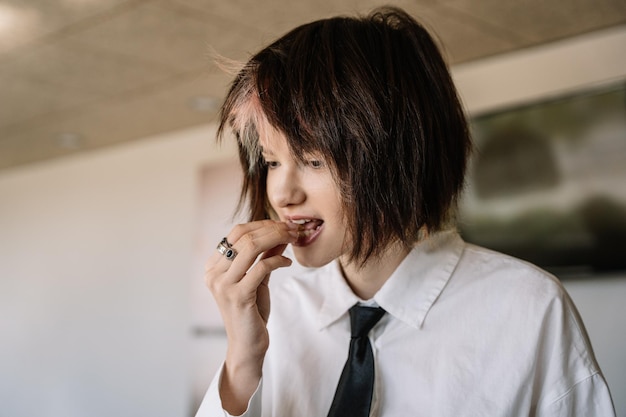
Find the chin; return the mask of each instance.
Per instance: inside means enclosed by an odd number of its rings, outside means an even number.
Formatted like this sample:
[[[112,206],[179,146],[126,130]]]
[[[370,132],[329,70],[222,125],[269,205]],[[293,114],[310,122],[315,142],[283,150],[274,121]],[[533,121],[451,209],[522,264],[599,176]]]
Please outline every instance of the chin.
[[[322,267],[326,265],[335,260],[338,256],[333,256],[329,254],[322,255],[320,254],[314,254],[310,251],[303,248],[294,247],[293,249],[294,255],[298,263],[304,267],[311,268],[317,268]]]

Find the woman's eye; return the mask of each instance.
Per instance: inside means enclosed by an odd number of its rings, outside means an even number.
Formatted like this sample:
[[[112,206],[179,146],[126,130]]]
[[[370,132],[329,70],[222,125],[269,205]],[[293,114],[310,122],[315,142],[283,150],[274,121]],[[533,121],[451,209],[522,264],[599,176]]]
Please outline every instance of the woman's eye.
[[[322,167],[323,166],[323,162],[319,160],[310,160],[309,163],[309,165],[313,168],[317,169]]]
[[[279,166],[279,163],[275,160],[273,159],[273,155],[262,153],[261,156],[263,164],[269,169],[271,169],[275,168]]]

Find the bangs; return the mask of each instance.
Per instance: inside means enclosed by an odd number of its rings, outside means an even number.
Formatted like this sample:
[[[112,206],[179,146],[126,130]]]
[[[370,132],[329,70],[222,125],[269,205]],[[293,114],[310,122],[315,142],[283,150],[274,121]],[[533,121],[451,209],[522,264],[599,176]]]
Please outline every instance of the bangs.
[[[240,147],[240,153],[246,156],[246,165],[250,171],[258,165],[261,148],[259,142],[260,137],[265,136],[275,129],[269,122],[260,101],[254,78],[255,72],[253,63],[249,63],[240,72],[232,87],[227,99],[221,110],[221,118],[218,130],[218,138],[222,137],[227,125],[235,136]]]
[[[288,94],[293,84],[300,84],[299,80],[283,76],[286,63],[284,62],[257,61],[253,60],[241,71],[232,87],[227,100],[222,108],[218,137],[222,137],[226,127],[230,128],[236,137],[240,147],[240,151],[245,153],[249,169],[253,170],[258,164],[261,153],[260,140],[282,134],[286,139],[291,152],[298,159],[303,161],[306,155],[316,153],[328,159],[328,150],[324,149],[319,140],[321,132],[313,133],[320,117],[304,107],[311,100],[301,93],[299,103],[294,95]],[[305,116],[295,109],[303,109],[306,115],[313,116],[313,122],[306,120]]]

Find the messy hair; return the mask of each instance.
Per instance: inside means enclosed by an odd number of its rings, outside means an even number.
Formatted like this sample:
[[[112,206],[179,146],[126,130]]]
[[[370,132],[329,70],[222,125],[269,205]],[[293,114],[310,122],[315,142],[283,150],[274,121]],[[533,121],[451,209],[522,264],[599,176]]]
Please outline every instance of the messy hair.
[[[226,128],[231,128],[237,140],[244,177],[239,208],[246,206],[251,221],[270,217],[271,213],[266,194],[267,169],[261,157],[259,139],[272,129],[283,134],[293,155],[301,160],[310,154],[318,154],[327,162],[341,191],[342,203],[352,244],[351,260],[364,263],[371,257],[380,255],[389,244],[398,243],[410,247],[418,241],[423,231],[434,232],[444,227],[463,187],[467,160],[471,145],[466,119],[446,64],[437,46],[425,28],[403,10],[387,7],[377,9],[365,17],[338,17],[316,21],[295,28],[253,56],[234,79],[221,110],[218,138],[223,137]]]

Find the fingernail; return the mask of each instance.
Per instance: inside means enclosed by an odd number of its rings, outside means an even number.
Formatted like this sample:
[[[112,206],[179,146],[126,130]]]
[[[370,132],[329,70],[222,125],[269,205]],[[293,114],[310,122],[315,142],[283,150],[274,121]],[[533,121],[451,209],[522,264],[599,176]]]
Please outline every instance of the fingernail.
[[[286,224],[289,229],[296,230],[301,226],[295,223],[289,222],[284,223]]]

